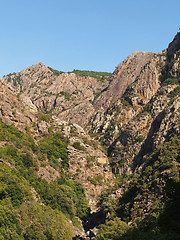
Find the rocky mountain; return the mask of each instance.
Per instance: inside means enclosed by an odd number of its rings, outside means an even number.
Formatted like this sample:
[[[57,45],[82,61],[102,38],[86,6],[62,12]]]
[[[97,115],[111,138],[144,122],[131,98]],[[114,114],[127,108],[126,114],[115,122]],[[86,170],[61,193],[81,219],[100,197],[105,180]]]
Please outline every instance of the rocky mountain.
[[[168,234],[172,234],[174,239],[179,239],[179,232],[176,227],[175,233],[173,227],[180,217],[177,203],[180,199],[179,190],[179,139],[180,128],[179,127],[179,110],[180,104],[179,91],[180,75],[179,71],[180,67],[180,33],[178,33],[172,42],[169,44],[168,49],[158,54],[154,54],[153,58],[142,68],[136,79],[126,89],[123,95],[107,108],[105,112],[99,110],[93,117],[90,122],[91,126],[91,133],[106,146],[112,169],[117,176],[121,175],[119,187],[107,197],[102,195],[101,206],[113,221],[108,221],[102,226],[97,239],[116,239],[117,235],[112,232],[117,228],[126,229],[119,232],[118,239],[145,239],[151,236],[154,239],[169,239]],[[170,193],[173,187],[176,195],[176,201]],[[172,216],[169,220],[165,218],[168,214]],[[128,222],[130,228],[126,225],[121,220]],[[177,215],[172,213],[176,209]]]
[[[61,120],[58,116],[41,112],[25,94],[20,94],[16,88],[14,89],[10,84],[6,85],[2,80],[0,81],[1,89],[0,95],[1,105],[0,117],[2,121],[0,125],[1,132],[0,137],[0,163],[2,168],[7,168],[11,171],[21,172],[30,195],[37,204],[48,206],[47,200],[43,196],[42,187],[37,185],[38,178],[44,181],[45,186],[56,184],[57,181],[60,181],[59,187],[62,185],[61,181],[65,181],[65,185],[69,185],[66,181],[72,182],[70,186],[74,189],[73,184],[79,183],[82,188],[82,194],[86,194],[78,197],[89,199],[82,204],[83,208],[88,212],[93,212],[97,211],[97,201],[103,190],[107,188],[110,184],[113,185],[114,178],[110,169],[108,159],[98,142],[92,139],[79,125],[66,122]],[[73,222],[74,226],[70,226],[73,230],[71,236],[76,233],[83,235],[82,228],[75,218],[75,212],[79,210],[74,210],[70,217],[68,211],[75,206],[71,205],[71,197],[61,195],[63,201],[70,201],[63,211]],[[2,187],[0,200],[4,199],[3,194],[4,190]],[[12,238],[17,239],[16,233]],[[34,178],[33,182],[28,178]],[[70,224],[66,226],[68,231]],[[13,151],[11,154],[10,147]],[[64,178],[69,180],[63,180]],[[62,221],[67,221],[67,219]]]
[[[70,121],[79,125],[84,126],[86,125],[90,117],[95,110],[93,104],[97,97],[106,89],[109,84],[110,78],[110,74],[106,73],[100,73],[74,70],[72,73],[63,73],[43,65],[43,62],[23,70],[19,73],[10,74],[2,79],[10,87],[14,89],[23,96],[28,96],[37,107],[41,110],[46,113],[52,113],[59,117],[62,120],[66,121]]]
[[[65,73],[55,70],[40,63],[27,68],[20,72],[7,75],[0,82],[0,98],[1,102],[0,111],[1,124],[0,143],[0,161],[1,167],[0,210],[4,215],[8,215],[8,208],[13,209],[13,217],[17,223],[13,227],[5,221],[6,231],[0,224],[0,238],[5,239],[35,239],[65,239],[96,239],[113,239],[147,239],[151,235],[155,239],[179,239],[180,234],[174,224],[178,226],[179,212],[177,208],[179,199],[179,132],[179,113],[180,101],[179,97],[180,67],[180,32],[174,38],[167,49],[159,53],[134,52],[117,66],[113,74],[101,72],[82,71],[76,70],[70,73]],[[63,221],[63,225],[56,233],[54,224],[49,225],[43,217],[44,211],[58,225]],[[167,222],[167,214],[171,214],[171,221]],[[19,180],[23,179],[22,186],[18,188]],[[13,175],[13,182],[9,179],[8,175]],[[39,215],[34,213],[39,209]],[[173,213],[175,207],[177,215]]]

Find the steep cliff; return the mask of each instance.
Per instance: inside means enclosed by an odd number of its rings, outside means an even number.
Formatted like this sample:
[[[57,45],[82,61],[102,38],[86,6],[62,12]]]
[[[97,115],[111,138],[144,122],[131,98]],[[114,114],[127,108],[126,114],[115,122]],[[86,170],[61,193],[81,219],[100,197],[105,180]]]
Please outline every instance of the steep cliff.
[[[178,239],[179,237],[178,223],[178,219],[180,215],[177,204],[179,197],[179,176],[180,171],[179,154],[179,136],[180,130],[179,126],[180,92],[179,84],[180,82],[180,60],[179,56],[180,50],[180,34],[178,33],[165,51],[155,56],[141,70],[138,77],[129,86],[121,97],[112,106],[108,107],[105,113],[102,111],[97,112],[91,120],[91,133],[106,146],[112,169],[119,179],[119,187],[108,196],[102,195],[100,204],[111,220],[107,220],[106,224],[102,226],[97,239],[116,239],[116,234],[113,232],[115,228],[120,228],[119,239],[145,239],[151,236],[155,239],[170,239],[170,231],[174,239]],[[121,220],[127,222],[131,227],[125,225]],[[168,221],[167,215],[171,216]]]

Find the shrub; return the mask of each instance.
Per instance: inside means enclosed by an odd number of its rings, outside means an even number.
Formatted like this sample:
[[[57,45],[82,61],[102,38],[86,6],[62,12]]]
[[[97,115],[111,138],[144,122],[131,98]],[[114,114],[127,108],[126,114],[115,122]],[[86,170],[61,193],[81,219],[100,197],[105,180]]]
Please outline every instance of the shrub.
[[[50,67],[48,67],[50,71],[51,70],[55,76],[58,76],[64,72],[60,71],[54,69]]]
[[[46,153],[49,160],[53,162],[60,158],[62,159],[62,167],[67,167],[68,165],[68,155],[67,153],[68,139],[62,136],[63,135],[59,132],[55,132],[57,133],[52,133],[48,134],[40,141],[39,146],[41,153]]]
[[[99,240],[115,240],[120,239],[120,238],[130,227],[124,222],[119,219],[121,218],[116,218],[113,220],[106,221],[106,224],[104,225],[100,225],[100,229],[99,231],[96,239]]]
[[[78,142],[74,142],[73,145],[73,147],[78,150],[85,150],[85,148],[79,144],[81,143],[77,141]]]
[[[167,85],[180,84],[180,78],[169,78],[163,81],[163,85]]]

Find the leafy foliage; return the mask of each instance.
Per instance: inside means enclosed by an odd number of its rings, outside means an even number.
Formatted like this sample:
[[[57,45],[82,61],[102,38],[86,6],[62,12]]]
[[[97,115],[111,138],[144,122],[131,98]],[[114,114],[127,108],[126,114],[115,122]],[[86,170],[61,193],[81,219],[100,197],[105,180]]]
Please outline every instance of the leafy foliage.
[[[37,116],[37,117],[39,121],[43,121],[50,122],[51,120],[51,115],[46,113],[44,113],[40,111],[38,111]]]
[[[80,142],[77,141],[73,143],[73,147],[78,150],[84,150],[86,149],[82,146],[81,146]]]
[[[69,101],[71,96],[72,95],[68,92],[62,91],[59,93],[64,96],[65,99]]]
[[[45,134],[36,146],[30,133],[26,134],[18,130],[16,127],[7,125],[0,120],[0,140],[4,142],[0,149],[0,216],[0,239],[73,239],[72,227],[68,219],[77,224],[76,216],[83,218],[87,217],[90,211],[82,186],[78,183],[68,180],[65,173],[68,166],[68,157],[67,153],[68,139],[62,136],[60,132]],[[54,164],[53,166],[59,171],[60,177],[49,183],[44,179],[40,178],[37,173],[39,167],[39,163],[47,163],[45,160],[50,164]],[[33,201],[32,189],[34,189],[40,198],[38,200],[44,204]]]
[[[103,81],[105,79],[110,80],[110,76],[112,75],[111,73],[103,72],[87,71],[77,70],[73,70],[73,74],[74,73],[80,76],[89,76],[95,78],[99,81]]]
[[[58,159],[62,159],[61,163],[63,167],[67,167],[68,165],[68,158],[67,149],[66,151],[68,144],[68,139],[62,136],[63,135],[59,132],[55,132],[57,133],[52,133],[45,135],[43,139],[40,141],[39,148],[41,152],[47,154],[48,159],[53,162],[58,163]]]
[[[31,135],[27,134],[23,134],[23,132],[19,131],[15,126],[11,125],[6,125],[5,122],[4,124],[0,118],[0,141],[3,141],[12,142],[14,146],[20,149],[21,148],[24,146],[29,149],[33,151],[34,153],[37,149],[37,147],[32,138]]]
[[[177,86],[174,90],[169,93],[168,96],[172,98],[176,96],[179,96],[180,94],[180,86]]]
[[[51,70],[55,76],[58,76],[63,73],[63,71],[59,71],[54,69],[50,67],[48,67],[50,71]]]
[[[10,201],[7,201],[5,204],[5,200],[3,204],[1,202],[0,207],[0,239],[5,240],[21,240],[23,239],[21,235],[22,231],[22,229],[20,225],[20,217],[17,210],[13,208]]]
[[[103,225],[100,225],[100,229],[99,231],[96,239],[99,240],[106,240],[104,239],[112,240],[116,240],[120,239],[120,238],[129,228],[129,226],[124,222],[120,220],[121,219],[116,217],[114,220],[105,221],[107,222]]]
[[[163,81],[163,85],[167,85],[180,84],[180,78],[169,78]]]

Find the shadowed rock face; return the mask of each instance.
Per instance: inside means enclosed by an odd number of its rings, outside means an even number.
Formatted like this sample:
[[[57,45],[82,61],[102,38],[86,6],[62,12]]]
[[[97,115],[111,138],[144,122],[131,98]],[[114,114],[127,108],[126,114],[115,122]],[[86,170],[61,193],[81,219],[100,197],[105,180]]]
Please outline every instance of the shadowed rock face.
[[[172,56],[177,53],[180,49],[180,33],[179,31],[171,43],[169,44],[168,49],[168,55],[171,56]]]
[[[167,51],[167,65],[165,71],[166,69],[166,76],[169,77],[179,77],[180,75],[180,31],[175,37],[173,41],[169,44]]]

